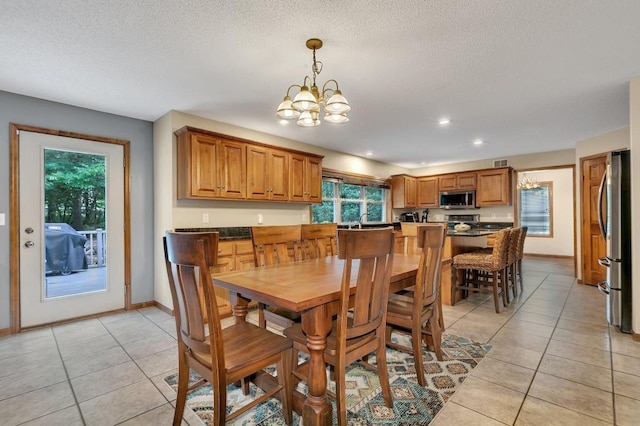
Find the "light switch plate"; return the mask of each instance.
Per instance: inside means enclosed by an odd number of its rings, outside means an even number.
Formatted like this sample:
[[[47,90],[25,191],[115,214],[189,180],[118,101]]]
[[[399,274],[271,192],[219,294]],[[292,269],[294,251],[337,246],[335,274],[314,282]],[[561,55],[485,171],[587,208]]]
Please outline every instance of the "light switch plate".
[[[5,215],[4,213],[0,213],[0,226],[5,226]]]

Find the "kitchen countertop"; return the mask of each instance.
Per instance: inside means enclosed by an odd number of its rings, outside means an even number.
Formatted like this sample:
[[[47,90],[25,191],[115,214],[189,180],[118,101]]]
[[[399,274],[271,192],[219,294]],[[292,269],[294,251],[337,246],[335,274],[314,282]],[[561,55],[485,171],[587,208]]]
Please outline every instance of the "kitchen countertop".
[[[201,227],[199,228],[176,228],[174,232],[219,232],[219,240],[222,241],[234,240],[251,239],[251,227]]]
[[[447,236],[458,237],[477,237],[489,235],[498,232],[498,230],[491,230],[473,229],[466,231],[456,231],[451,229],[447,231]]]

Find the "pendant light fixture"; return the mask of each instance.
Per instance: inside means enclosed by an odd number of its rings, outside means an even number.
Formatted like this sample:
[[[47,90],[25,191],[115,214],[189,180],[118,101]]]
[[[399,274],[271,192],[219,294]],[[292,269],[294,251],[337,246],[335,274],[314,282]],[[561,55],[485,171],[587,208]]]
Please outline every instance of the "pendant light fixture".
[[[316,77],[320,74],[323,64],[316,60],[316,51],[322,47],[323,43],[320,39],[313,38],[306,41],[306,47],[313,51],[312,77],[305,76],[302,86],[298,85],[291,85],[288,89],[285,97],[278,107],[276,112],[277,118],[288,120],[297,119],[297,125],[304,127],[314,127],[320,125],[320,106],[323,105],[324,120],[330,123],[345,123],[349,121],[347,114],[351,109],[350,105],[339,89],[337,81],[332,79],[325,82],[320,93],[316,84]],[[290,96],[290,91],[294,87],[300,89],[293,99]],[[335,84],[335,88],[329,87]]]
[[[526,174],[524,174],[522,180],[518,183],[517,187],[521,190],[526,190],[537,189],[541,186],[538,183],[537,179],[529,179]]]

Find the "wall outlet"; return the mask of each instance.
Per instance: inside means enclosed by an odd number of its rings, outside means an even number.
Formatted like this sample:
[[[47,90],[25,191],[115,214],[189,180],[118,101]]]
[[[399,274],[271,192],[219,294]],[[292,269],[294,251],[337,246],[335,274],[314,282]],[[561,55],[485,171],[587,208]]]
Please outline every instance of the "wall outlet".
[[[257,216],[258,224],[263,224],[263,216],[262,214],[258,214]]]
[[[207,213],[203,213],[202,216],[202,222],[205,223],[209,223],[209,214]]]
[[[0,213],[0,226],[5,226],[5,215],[4,213]]]

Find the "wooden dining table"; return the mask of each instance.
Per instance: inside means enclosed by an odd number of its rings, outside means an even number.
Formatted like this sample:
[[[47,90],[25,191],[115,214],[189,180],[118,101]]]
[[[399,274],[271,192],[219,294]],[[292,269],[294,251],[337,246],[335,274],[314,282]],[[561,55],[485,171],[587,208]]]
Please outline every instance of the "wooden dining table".
[[[332,316],[337,314],[344,260],[333,257],[322,258],[213,275],[214,284],[229,290],[233,313],[237,322],[246,320],[249,302],[256,301],[301,313],[303,331],[307,337],[307,344],[310,353],[307,396],[294,392],[294,408],[302,415],[305,426],[314,425],[332,425],[332,408],[326,393],[327,381],[325,370],[324,353],[328,336],[332,326]],[[396,292],[414,284],[420,255],[394,253],[390,292]]]

